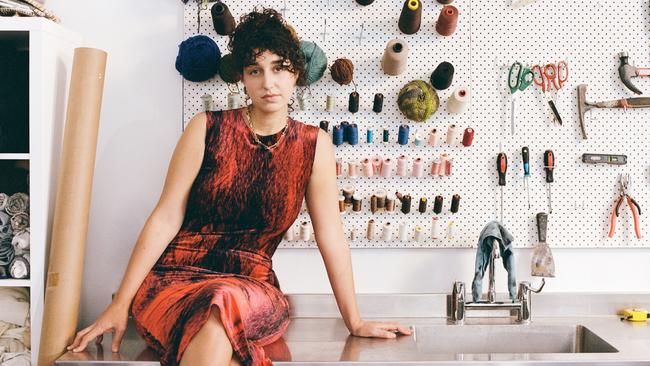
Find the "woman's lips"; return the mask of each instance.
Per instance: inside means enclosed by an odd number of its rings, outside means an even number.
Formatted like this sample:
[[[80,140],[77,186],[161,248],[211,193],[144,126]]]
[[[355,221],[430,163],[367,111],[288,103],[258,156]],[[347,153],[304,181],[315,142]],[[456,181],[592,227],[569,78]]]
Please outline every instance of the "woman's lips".
[[[265,96],[261,98],[268,101],[272,101],[275,100],[281,96],[279,95],[265,95]]]

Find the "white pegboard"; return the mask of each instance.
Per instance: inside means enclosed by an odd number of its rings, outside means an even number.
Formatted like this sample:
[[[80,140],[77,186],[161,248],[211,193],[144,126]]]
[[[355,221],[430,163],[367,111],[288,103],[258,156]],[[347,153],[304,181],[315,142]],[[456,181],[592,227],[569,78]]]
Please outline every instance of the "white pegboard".
[[[409,158],[409,170],[414,158],[422,157],[427,172],[433,159],[445,152],[454,159],[453,176],[416,178],[340,177],[339,184],[353,183],[364,198],[362,213],[343,215],[346,235],[353,226],[361,239],[349,241],[350,247],[474,247],[484,224],[499,217],[499,190],[497,184],[496,157],[501,144],[509,159],[508,182],[505,193],[504,225],[515,235],[517,247],[530,247],[537,241],[534,220],[536,212],[547,211],[546,187],[542,165],[543,150],[553,149],[557,162],[553,186],[553,212],[549,218],[549,241],[553,247],[649,247],[650,240],[635,240],[628,209],[624,205],[614,239],[607,239],[609,217],[617,189],[617,173],[628,172],[632,175],[631,194],[645,210],[649,201],[648,189],[650,178],[650,111],[596,110],[586,115],[589,140],[581,140],[578,119],[576,85],[588,83],[587,100],[596,101],[631,97],[618,78],[618,51],[628,50],[631,60],[640,66],[650,66],[649,5],[647,0],[605,2],[582,0],[540,0],[535,4],[519,10],[510,9],[508,1],[480,0],[453,2],[460,12],[458,28],[452,37],[441,37],[435,31],[435,22],[443,6],[432,0],[423,1],[422,27],[415,35],[400,34],[397,23],[403,0],[379,0],[366,8],[351,0],[226,2],[236,19],[257,4],[281,10],[303,39],[316,42],[327,53],[329,66],[337,58],[350,58],[355,65],[355,82],[360,96],[360,111],[354,114],[347,112],[347,100],[354,87],[337,85],[328,73],[311,87],[311,110],[293,112],[293,118],[316,125],[323,119],[334,125],[346,120],[359,126],[359,146],[340,145],[335,154],[344,161],[358,161],[378,155],[394,160],[402,154]],[[519,96],[516,133],[511,137],[509,115],[510,101],[506,81],[509,64],[517,60],[525,64],[556,62],[563,59],[569,63],[570,76],[556,102],[565,123],[561,127],[554,124],[539,90],[532,86]],[[438,112],[422,124],[408,121],[397,109],[397,93],[403,85],[414,79],[428,80],[433,69],[442,61],[450,61],[456,69],[451,88],[439,93],[441,104]],[[382,223],[408,221],[412,239],[414,227],[419,224],[429,233],[435,195],[442,195],[445,201],[442,215],[443,229],[451,219],[458,225],[454,239],[425,240],[420,242],[380,241],[380,229]],[[228,87],[218,76],[204,83],[184,82],[184,122],[202,110],[201,95],[209,93],[215,97],[215,109],[225,109]],[[432,127],[444,132],[450,124],[457,124],[460,138],[465,127],[474,127],[476,133],[472,147],[462,147],[459,140],[452,146],[415,146],[412,142],[416,130],[426,134]],[[412,194],[411,214],[370,214],[368,197],[378,188]],[[386,42],[394,38],[404,39],[410,46],[407,72],[398,76],[385,76],[379,65]],[[453,89],[469,86],[472,96],[471,110],[463,114],[453,115],[446,112],[446,102]],[[580,162],[581,155],[588,152],[626,154],[630,162],[624,167],[586,165]],[[527,208],[520,149],[528,145],[531,155],[531,209]],[[212,28],[209,9],[202,11],[201,33],[211,36],[226,54],[227,37],[217,35]],[[197,3],[191,2],[185,6],[185,37],[197,34]],[[411,125],[410,144],[403,147],[396,142],[398,126],[405,123]],[[369,218],[374,218],[378,225],[376,240],[369,241],[364,238]],[[371,111],[374,93],[385,95],[383,113],[377,114]],[[281,247],[315,247],[315,241],[283,241]],[[324,111],[327,94],[337,95],[337,109],[331,113]],[[461,195],[460,212],[452,215],[449,210],[452,194]],[[428,197],[427,214],[417,213],[419,197]],[[391,143],[381,144],[381,129],[390,128]],[[635,83],[650,94],[650,80],[635,79]],[[375,143],[365,144],[365,135],[368,128],[374,129]],[[304,211],[297,221],[309,221],[308,214]],[[642,231],[649,227],[643,210]],[[325,19],[327,23],[327,35],[323,38]]]

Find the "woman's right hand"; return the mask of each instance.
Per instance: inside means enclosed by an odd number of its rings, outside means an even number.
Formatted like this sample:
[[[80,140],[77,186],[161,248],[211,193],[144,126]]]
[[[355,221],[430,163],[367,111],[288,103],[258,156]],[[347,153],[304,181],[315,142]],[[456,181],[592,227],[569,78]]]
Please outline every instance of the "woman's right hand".
[[[91,340],[95,339],[97,344],[102,342],[104,333],[109,331],[113,333],[112,352],[118,352],[121,341],[127,326],[128,318],[128,306],[123,306],[115,303],[111,303],[93,324],[78,332],[75,337],[73,343],[66,348],[74,352],[79,352],[83,351]]]

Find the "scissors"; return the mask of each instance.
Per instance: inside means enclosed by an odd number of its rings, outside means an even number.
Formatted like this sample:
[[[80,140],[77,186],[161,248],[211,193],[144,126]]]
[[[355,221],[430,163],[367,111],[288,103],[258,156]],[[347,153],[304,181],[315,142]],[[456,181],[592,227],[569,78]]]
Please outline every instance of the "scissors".
[[[536,85],[540,87],[553,113],[554,117],[561,126],[562,124],[562,120],[556,107],[555,102],[551,99],[546,97],[546,92],[551,92],[554,88],[556,92],[560,91],[568,79],[569,73],[568,65],[566,61],[561,61],[556,64],[551,63],[544,66],[536,65],[532,67],[533,81]]]
[[[511,134],[514,135],[515,127],[516,103],[515,93],[518,91],[522,92],[532,84],[534,80],[534,75],[530,68],[524,66],[519,62],[514,62],[509,69],[508,84],[511,94]]]

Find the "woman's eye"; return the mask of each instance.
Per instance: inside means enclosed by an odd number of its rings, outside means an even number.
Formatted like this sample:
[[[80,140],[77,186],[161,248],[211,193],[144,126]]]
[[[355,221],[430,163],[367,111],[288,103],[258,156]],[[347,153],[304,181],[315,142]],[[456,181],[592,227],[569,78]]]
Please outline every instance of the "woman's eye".
[[[250,70],[249,73],[250,75],[254,75],[258,73],[258,70],[256,69],[252,69],[254,70]]]

